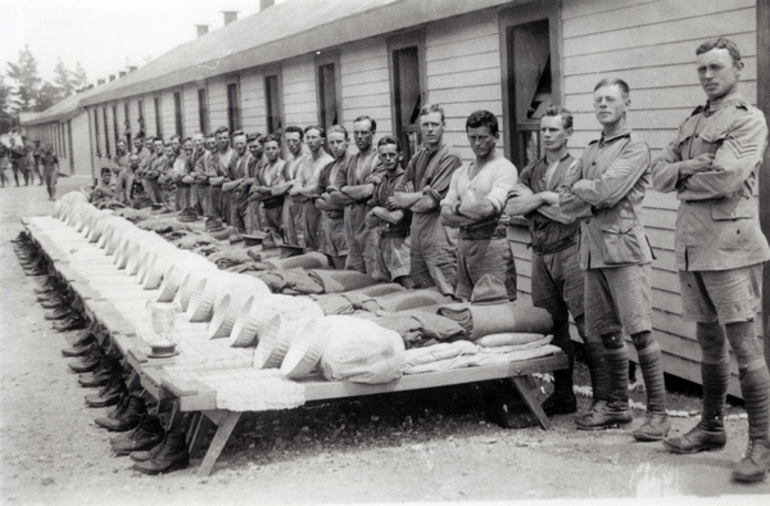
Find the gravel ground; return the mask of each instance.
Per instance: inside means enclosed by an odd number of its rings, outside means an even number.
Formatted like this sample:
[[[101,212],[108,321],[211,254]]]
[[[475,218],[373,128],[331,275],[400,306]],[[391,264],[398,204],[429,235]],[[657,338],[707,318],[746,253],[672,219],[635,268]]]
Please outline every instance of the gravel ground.
[[[7,504],[223,504],[257,501],[266,504],[430,502],[447,501],[523,501],[546,499],[638,498],[688,496],[767,505],[770,482],[744,486],[730,482],[729,474],[745,448],[747,427],[738,402],[729,406],[728,443],[724,451],[683,457],[666,453],[660,444],[635,444],[628,428],[591,433],[574,430],[572,416],[555,416],[551,432],[535,427],[504,429],[486,419],[486,398],[501,387],[494,383],[386,395],[310,405],[290,411],[243,416],[210,477],[200,478],[195,474],[203,455],[193,455],[190,468],[164,476],[148,477],[130,469],[130,460],[111,454],[107,433],[92,422],[105,411],[87,408],[81,397],[91,391],[79,387],[59,351],[75,336],[53,332],[32,292],[35,280],[24,276],[9,242],[22,228],[19,218],[53,211],[42,187],[0,189],[0,280],[7,289],[0,297],[0,502]],[[669,407],[685,414],[699,411],[699,388],[679,382],[669,382]],[[674,433],[684,433],[697,421],[691,417],[674,418]],[[85,177],[61,179],[60,192],[86,183]],[[544,398],[551,385],[536,378]],[[528,419],[522,412],[511,419],[525,426]],[[581,365],[578,384],[586,385],[586,374]],[[634,399],[643,401],[643,392],[634,392]],[[589,400],[580,398],[581,410]]]

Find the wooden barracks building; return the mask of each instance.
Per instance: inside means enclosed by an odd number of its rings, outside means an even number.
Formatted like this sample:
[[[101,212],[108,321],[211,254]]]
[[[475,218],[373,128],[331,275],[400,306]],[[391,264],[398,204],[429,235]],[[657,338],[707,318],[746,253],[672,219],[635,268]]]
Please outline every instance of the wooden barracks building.
[[[538,120],[549,104],[562,104],[575,113],[575,131],[570,144],[575,156],[600,133],[592,106],[592,88],[602,77],[620,77],[631,86],[630,125],[650,144],[654,155],[673,137],[678,126],[704,98],[694,66],[695,48],[705,39],[722,35],[737,41],[745,61],[742,89],[745,98],[770,113],[770,90],[757,88],[758,74],[770,83],[770,1],[754,0],[290,0],[274,5],[264,1],[262,11],[183,44],[126,76],[65,100],[25,124],[29,138],[55,138],[58,153],[70,162],[62,164],[73,172],[96,174],[105,157],[114,154],[116,139],[139,132],[165,137],[211,131],[222,125],[251,132],[269,133],[290,125],[350,125],[362,113],[377,119],[378,135],[395,132],[413,152],[420,141],[416,114],[426,102],[442,104],[447,116],[446,141],[455,145],[467,160],[472,156],[464,134],[464,121],[473,110],[488,109],[502,119],[501,147],[519,169],[539,153]],[[649,189],[645,201],[644,223],[656,255],[652,277],[655,328],[663,348],[666,371],[698,383],[700,352],[694,337],[694,325],[683,322],[673,247],[677,200]],[[523,225],[515,241],[520,290],[529,293],[530,257],[528,232]],[[729,393],[740,395],[735,377]]]

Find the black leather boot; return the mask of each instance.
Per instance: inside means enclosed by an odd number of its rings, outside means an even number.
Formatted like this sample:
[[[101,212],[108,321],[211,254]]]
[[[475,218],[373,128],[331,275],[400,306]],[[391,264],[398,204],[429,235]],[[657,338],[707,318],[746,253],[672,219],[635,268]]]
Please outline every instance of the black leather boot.
[[[120,455],[127,455],[132,452],[139,451],[148,450],[154,447],[163,441],[165,433],[159,419],[156,415],[144,414],[140,419],[139,425],[132,431],[121,435],[111,440],[111,445],[114,451]]]
[[[152,458],[146,461],[134,463],[133,468],[143,473],[153,475],[170,472],[174,470],[185,468],[189,463],[189,454],[185,439],[185,433],[180,430],[172,430],[167,434],[162,446]]]
[[[123,395],[127,392],[127,388],[122,378],[123,377],[112,377],[106,385],[102,386],[98,393],[85,396],[85,402],[90,407],[104,407],[114,405],[119,403]]]
[[[124,402],[121,405],[122,409],[115,416],[109,417],[101,417],[96,419],[95,423],[110,430],[115,431],[123,432],[131,430],[138,426],[142,415],[146,413],[146,407],[144,399],[137,395],[127,395]]]
[[[88,325],[88,321],[79,314],[75,313],[68,318],[59,322],[55,322],[51,327],[58,332],[65,332],[75,330],[79,330],[84,328]]]
[[[92,343],[89,347],[88,352],[77,361],[71,362],[68,365],[72,371],[79,373],[85,373],[94,371],[98,367],[105,355],[104,349],[97,343]]]
[[[119,358],[109,356],[105,356],[102,360],[97,368],[91,373],[85,373],[78,376],[78,383],[84,387],[97,387],[105,385],[110,381],[112,377],[122,375],[122,370]]]

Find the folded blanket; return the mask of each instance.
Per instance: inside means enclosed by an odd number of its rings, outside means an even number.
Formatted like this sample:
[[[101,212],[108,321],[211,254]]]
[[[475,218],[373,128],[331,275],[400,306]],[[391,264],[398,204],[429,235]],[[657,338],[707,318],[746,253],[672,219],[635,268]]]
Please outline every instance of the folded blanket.
[[[476,366],[481,366],[507,363],[532,359],[552,355],[561,351],[558,347],[550,344],[533,349],[501,354],[493,353],[478,353],[474,355],[461,355],[443,360],[436,361],[405,368],[403,374],[416,374],[443,371]]]
[[[377,280],[365,274],[356,271],[344,270],[329,270],[315,269],[308,271],[311,278],[313,278],[322,288],[321,292],[316,293],[340,293],[377,284]]]
[[[229,267],[225,270],[238,273],[255,272],[271,270],[272,268],[271,266],[263,262],[257,261],[251,261]]]
[[[311,295],[310,297],[318,303],[323,310],[325,315],[350,315],[354,313],[354,308],[350,301],[345,294],[322,294],[320,295]]]
[[[425,347],[430,347],[436,343],[457,341],[468,338],[464,330],[455,322],[439,315],[423,313],[415,310],[395,313],[380,312],[376,314],[365,312],[354,313],[354,316],[374,322],[383,327],[396,331],[403,338],[406,349]]]
[[[451,343],[441,343],[422,348],[416,348],[407,350],[405,356],[405,369],[442,360],[450,359],[462,355],[473,355],[479,352],[478,347],[474,344],[468,341],[461,341]]]
[[[319,294],[324,292],[323,287],[318,280],[310,275],[309,271],[300,268],[277,271],[254,272],[252,275],[261,279],[268,285],[273,293],[282,293],[294,295],[303,294]]]
[[[485,353],[494,353],[501,354],[538,348],[551,343],[553,336],[550,335],[546,336],[541,336],[536,340],[519,344],[503,345],[491,347],[480,347],[480,352]]]

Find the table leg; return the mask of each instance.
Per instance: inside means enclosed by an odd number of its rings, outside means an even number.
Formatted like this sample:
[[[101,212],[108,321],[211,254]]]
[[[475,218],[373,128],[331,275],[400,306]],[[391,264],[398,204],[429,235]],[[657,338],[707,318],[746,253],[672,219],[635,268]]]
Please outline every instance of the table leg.
[[[514,386],[532,413],[533,413],[540,423],[544,430],[549,430],[551,425],[549,419],[542,409],[535,395],[535,390],[528,382],[529,376],[521,376],[517,377],[513,377],[512,380]]]
[[[211,474],[214,465],[241,416],[241,412],[228,412],[224,419],[218,425],[217,431],[210,445],[202,463],[198,471],[198,476],[207,476]]]

